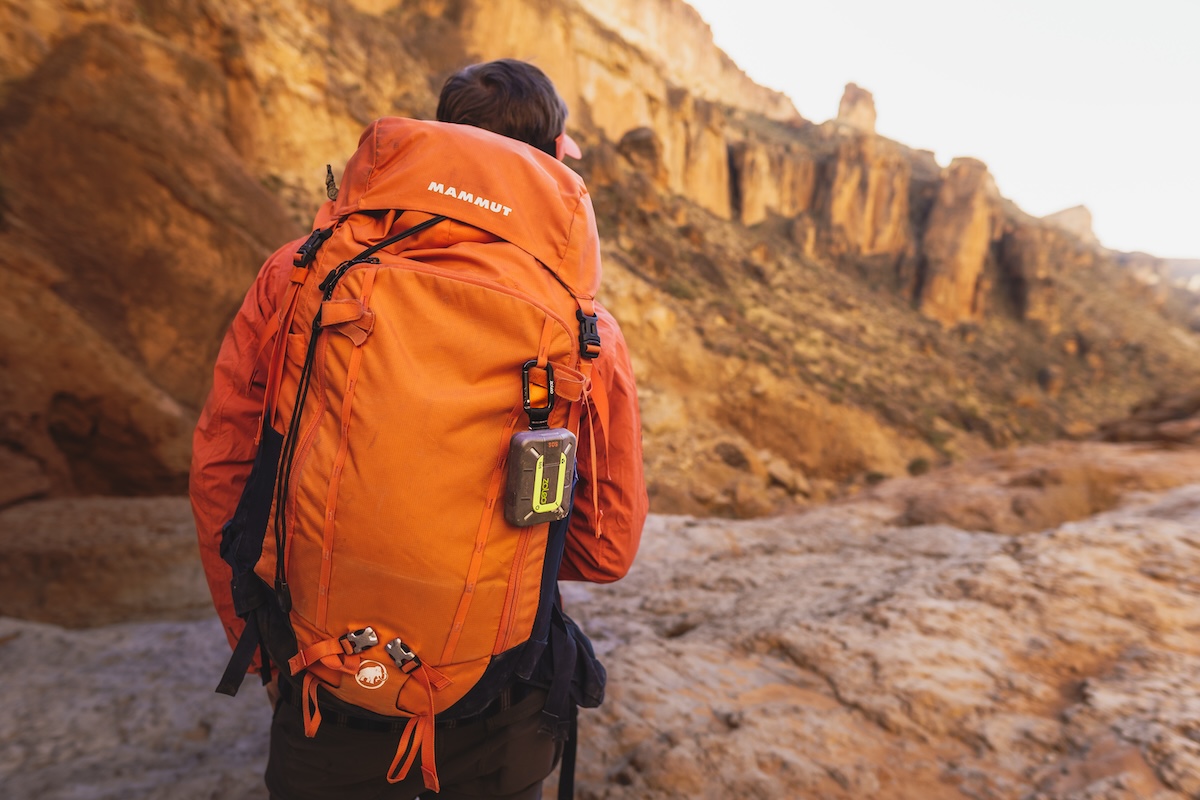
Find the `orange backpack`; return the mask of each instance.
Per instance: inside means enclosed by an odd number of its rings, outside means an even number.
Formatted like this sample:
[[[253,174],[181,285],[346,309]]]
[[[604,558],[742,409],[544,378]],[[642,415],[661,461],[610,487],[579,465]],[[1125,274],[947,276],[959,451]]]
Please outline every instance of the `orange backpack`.
[[[556,160],[522,143],[467,126],[386,118],[370,125],[346,168],[337,202],[299,251],[278,321],[258,454],[236,514],[222,532],[221,554],[232,568],[235,607],[248,624],[219,689],[233,694],[257,648],[298,680],[307,735],[315,735],[324,708],[398,724],[403,732],[388,780],[405,778],[421,749],[425,786],[438,791],[433,748],[435,714],[452,718],[477,714],[515,677],[548,688],[547,727],[560,736],[576,705],[599,705],[605,676],[587,641],[557,605],[556,579],[565,539],[573,475],[566,457],[534,451],[538,490],[534,505],[549,522],[518,527],[503,512],[513,437],[534,427],[558,429],[566,450],[589,418],[590,362],[600,351],[593,302],[601,271],[591,202],[580,177]]]

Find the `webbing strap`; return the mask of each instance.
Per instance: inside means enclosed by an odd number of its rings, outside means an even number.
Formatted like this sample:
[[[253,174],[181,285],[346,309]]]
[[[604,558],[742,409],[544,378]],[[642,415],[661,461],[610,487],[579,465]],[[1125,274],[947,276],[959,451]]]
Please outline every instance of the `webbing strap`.
[[[598,323],[593,300],[589,298],[575,297],[579,307],[576,315],[579,326],[578,340],[580,345],[580,355],[585,361],[593,359],[601,355],[602,343],[598,328]]]
[[[321,722],[321,711],[317,699],[317,691],[318,685],[315,677],[311,672],[306,672],[303,681],[303,688],[301,701],[304,730],[307,738],[315,738]]]
[[[603,435],[603,424],[596,419],[599,415],[594,400],[594,384],[591,378],[592,362],[588,360],[582,360],[580,367],[584,382],[583,394],[580,402],[572,408],[572,425],[581,430],[585,421],[589,428],[588,443],[589,470],[588,477],[592,508],[595,514],[594,525],[594,536],[600,539],[603,511],[599,502],[599,483],[597,449],[596,444],[598,428]]]
[[[554,677],[551,682],[542,715],[542,721],[539,730],[552,736],[557,740],[564,740],[569,732],[569,716],[575,704],[570,695],[571,682],[574,675],[578,656],[578,649],[574,639],[564,622],[557,604],[551,608],[550,646]]]
[[[388,783],[398,783],[406,778],[414,762],[420,747],[417,736],[417,728],[420,723],[420,717],[415,716],[410,718],[401,735],[396,752],[387,774]]]
[[[524,554],[537,526],[522,528],[517,551],[518,557],[514,558],[510,571],[507,590],[500,617],[501,623],[498,628],[496,641],[493,650],[493,655],[497,655],[510,648],[521,585],[521,572],[524,567]],[[538,368],[547,369],[549,365],[549,353],[556,327],[553,318],[547,315],[542,330],[536,361]],[[507,457],[508,448],[504,447],[504,457]]]
[[[589,428],[589,460],[590,469],[589,480],[592,505],[595,515],[595,537],[600,538],[603,513],[599,503],[599,484],[597,451],[596,447],[597,423],[599,423],[600,433],[603,434],[603,420],[594,411],[607,413],[607,399],[602,389],[597,390],[592,380],[593,362],[601,353],[601,344],[598,332],[593,330],[594,338],[588,343],[592,346],[581,350],[580,371],[583,376],[584,385],[582,401],[584,416]],[[585,317],[594,324],[596,315],[594,301],[589,298],[576,297],[581,326],[585,323]],[[581,347],[584,343],[585,330],[581,327],[580,337]],[[604,409],[594,408],[594,400],[600,400]]]
[[[293,676],[315,663],[323,663],[325,659],[331,656],[339,656],[348,655],[342,639],[336,638],[330,638],[318,642],[300,651],[287,662]]]
[[[425,713],[412,717],[401,735],[395,756],[388,770],[387,779],[389,783],[397,783],[406,779],[419,751],[423,753],[421,764],[424,786],[431,791],[436,793],[440,791],[440,783],[436,768],[435,740],[434,701],[433,692],[436,684],[431,679],[428,669],[423,663],[410,674],[424,688],[429,708]]]
[[[250,614],[246,620],[246,624],[217,687],[216,692],[235,697],[253,660],[255,653],[260,649],[261,637],[256,614]]]
[[[558,800],[573,800],[574,794],[574,778],[576,762],[578,734],[577,708],[573,706],[570,713],[569,729],[561,759],[558,783]]]
[[[603,509],[600,504],[598,494],[599,485],[598,464],[596,444],[596,429],[591,420],[592,416],[589,401],[585,395],[584,404],[589,406],[588,416],[589,424],[589,445],[590,471],[589,478],[591,493],[591,506],[595,515],[594,524],[594,535],[597,540],[602,537],[602,527]]]

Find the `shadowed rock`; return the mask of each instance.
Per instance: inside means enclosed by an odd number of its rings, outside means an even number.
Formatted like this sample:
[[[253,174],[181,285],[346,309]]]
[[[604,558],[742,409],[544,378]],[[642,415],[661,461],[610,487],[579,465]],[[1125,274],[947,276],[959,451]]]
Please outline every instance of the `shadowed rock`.
[[[181,50],[107,24],[95,24],[58,43],[31,73],[6,90],[0,110],[0,159],[4,164],[4,225],[0,227],[0,270],[7,288],[0,302],[0,349],[8,369],[27,379],[8,383],[0,397],[0,448],[28,459],[55,489],[102,493],[156,494],[185,488],[192,422],[208,386],[211,364],[223,332],[263,257],[297,232],[277,202],[249,172],[226,138],[226,77],[212,65]]]
[[[0,614],[70,627],[90,627],[133,620],[173,620],[202,618],[212,613],[211,599],[199,563],[194,525],[188,501],[182,498],[85,498],[39,501],[0,511],[0,544],[5,556],[0,562]]]

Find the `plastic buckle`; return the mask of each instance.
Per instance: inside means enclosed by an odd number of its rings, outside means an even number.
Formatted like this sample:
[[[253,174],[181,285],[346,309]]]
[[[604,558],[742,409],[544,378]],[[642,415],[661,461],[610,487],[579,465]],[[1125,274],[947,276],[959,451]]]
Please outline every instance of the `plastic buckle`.
[[[391,657],[399,669],[406,674],[410,673],[421,666],[421,662],[418,656],[406,645],[398,637],[385,645],[385,649]]]
[[[547,374],[547,384],[548,398],[546,406],[538,408],[531,407],[530,390],[530,369],[538,365],[536,360],[529,360],[522,366],[522,392],[523,408],[530,420],[531,431],[549,428],[549,418],[556,400],[554,370],[552,364],[548,362],[545,366]]]
[[[580,349],[580,354],[583,358],[594,359],[601,353],[601,340],[598,329],[598,320],[596,315],[585,314],[581,309],[576,309],[576,315],[580,325],[579,337]]]
[[[332,235],[333,227],[318,229],[313,231],[297,251],[292,264],[298,268],[306,268],[311,264],[322,244]]]
[[[339,638],[342,643],[343,649],[349,648],[349,654],[358,654],[369,648],[379,644],[379,639],[372,627],[368,626],[367,627],[347,633]]]

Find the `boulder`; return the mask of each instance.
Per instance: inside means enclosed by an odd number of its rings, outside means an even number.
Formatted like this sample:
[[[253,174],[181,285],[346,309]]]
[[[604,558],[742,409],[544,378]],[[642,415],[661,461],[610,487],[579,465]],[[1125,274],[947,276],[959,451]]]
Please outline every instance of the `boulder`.
[[[1061,443],[1009,450],[933,471],[919,479],[896,480],[875,489],[870,495],[897,508],[896,525],[913,526],[942,524],[1009,535],[1045,530],[1114,509],[1129,493],[1164,490],[1200,481],[1200,451],[1186,450],[1166,456],[1161,449],[1134,444],[1116,445],[1088,442],[1076,444]]]
[[[5,556],[0,562],[0,616],[9,616],[75,628],[85,628],[135,620],[176,620],[204,618],[212,613],[211,598],[199,562],[195,529],[188,501],[184,498],[77,498],[29,502],[0,512],[0,544]]]
[[[1166,444],[1200,444],[1200,389],[1189,392],[1162,394],[1136,406],[1126,418],[1107,422],[1100,426],[1099,438],[1112,442],[1156,442]]]

